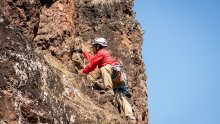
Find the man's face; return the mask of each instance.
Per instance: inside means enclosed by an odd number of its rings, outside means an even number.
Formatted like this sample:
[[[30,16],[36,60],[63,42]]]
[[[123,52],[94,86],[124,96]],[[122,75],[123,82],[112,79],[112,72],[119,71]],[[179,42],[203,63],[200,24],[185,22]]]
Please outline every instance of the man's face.
[[[96,54],[97,52],[96,45],[92,45],[93,53]]]

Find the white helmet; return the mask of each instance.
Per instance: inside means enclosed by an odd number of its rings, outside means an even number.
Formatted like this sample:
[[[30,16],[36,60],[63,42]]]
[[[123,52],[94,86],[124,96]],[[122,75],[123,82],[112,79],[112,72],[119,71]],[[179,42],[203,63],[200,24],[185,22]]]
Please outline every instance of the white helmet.
[[[98,44],[105,47],[107,46],[107,40],[105,38],[99,37],[101,38],[96,38],[92,41],[92,45],[94,45]]]

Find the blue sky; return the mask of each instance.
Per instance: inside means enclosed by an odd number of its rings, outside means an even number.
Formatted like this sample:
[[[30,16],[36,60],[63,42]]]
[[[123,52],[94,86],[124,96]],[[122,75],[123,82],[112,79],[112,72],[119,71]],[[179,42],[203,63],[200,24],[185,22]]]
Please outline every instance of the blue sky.
[[[136,18],[140,23],[145,32],[144,37],[144,42],[142,48],[142,53],[146,68],[148,93],[149,99],[149,124],[220,124],[220,0],[135,0],[135,4],[134,9],[136,13]]]

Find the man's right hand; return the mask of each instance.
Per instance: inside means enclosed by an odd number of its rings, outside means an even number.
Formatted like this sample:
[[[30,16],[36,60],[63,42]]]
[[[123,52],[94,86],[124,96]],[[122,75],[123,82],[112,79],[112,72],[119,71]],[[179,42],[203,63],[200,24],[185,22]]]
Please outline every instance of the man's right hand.
[[[83,52],[81,48],[77,49],[71,49],[71,53],[75,52],[76,53],[82,53]]]

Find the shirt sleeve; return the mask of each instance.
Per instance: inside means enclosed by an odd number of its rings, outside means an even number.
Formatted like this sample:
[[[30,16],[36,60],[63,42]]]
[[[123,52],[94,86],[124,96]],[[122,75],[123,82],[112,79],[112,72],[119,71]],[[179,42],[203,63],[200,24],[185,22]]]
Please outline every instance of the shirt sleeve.
[[[85,59],[89,62],[91,61],[91,60],[94,56],[89,53],[85,51],[84,53],[83,51],[83,55]]]
[[[104,56],[101,52],[98,52],[95,56],[91,58],[88,65],[83,69],[83,73],[87,74],[95,69],[97,66],[102,60]]]

